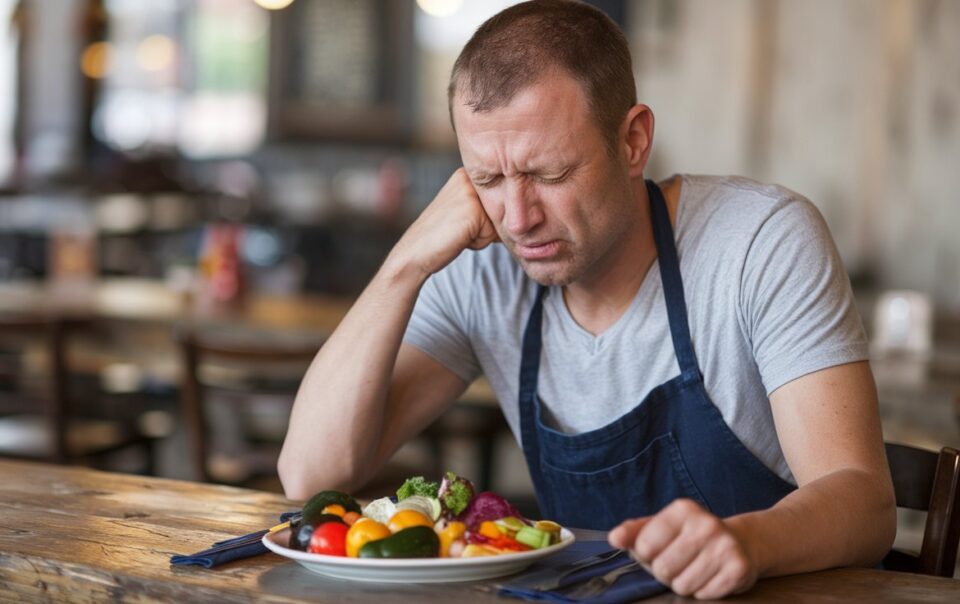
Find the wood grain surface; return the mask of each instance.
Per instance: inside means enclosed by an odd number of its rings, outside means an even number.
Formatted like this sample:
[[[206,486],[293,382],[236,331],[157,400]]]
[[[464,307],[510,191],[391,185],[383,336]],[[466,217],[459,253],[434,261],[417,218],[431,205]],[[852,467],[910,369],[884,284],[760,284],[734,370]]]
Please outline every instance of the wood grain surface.
[[[327,579],[271,553],[226,564],[213,570],[169,566],[169,556],[202,550],[213,542],[274,525],[280,513],[299,506],[276,494],[219,486],[22,462],[0,461],[0,599],[33,602],[61,601],[196,602],[314,602],[337,603],[483,602],[506,601],[474,588],[475,584],[381,585]],[[850,569],[763,580],[751,592],[730,600],[739,602],[960,602],[960,581],[890,572]],[[668,593],[648,602],[686,601]]]

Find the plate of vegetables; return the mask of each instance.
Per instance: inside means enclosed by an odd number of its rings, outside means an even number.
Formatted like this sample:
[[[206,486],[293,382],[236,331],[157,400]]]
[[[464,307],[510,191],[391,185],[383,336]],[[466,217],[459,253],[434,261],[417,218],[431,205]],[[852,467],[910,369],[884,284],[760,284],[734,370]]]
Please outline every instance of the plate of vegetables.
[[[305,503],[300,519],[288,528],[263,536],[263,544],[272,551],[295,561],[311,571],[336,578],[374,582],[454,582],[486,579],[519,572],[531,564],[572,544],[575,538],[570,531],[549,520],[534,521],[523,518],[517,509],[501,496],[492,492],[477,493],[469,480],[449,472],[437,483],[418,476],[407,479],[394,497],[377,499],[363,505],[347,494],[336,491],[320,491]]]

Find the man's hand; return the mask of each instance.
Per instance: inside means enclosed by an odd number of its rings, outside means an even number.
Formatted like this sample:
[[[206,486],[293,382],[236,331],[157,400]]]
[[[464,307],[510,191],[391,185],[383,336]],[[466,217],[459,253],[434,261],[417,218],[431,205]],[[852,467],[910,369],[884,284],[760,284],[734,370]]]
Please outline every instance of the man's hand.
[[[757,563],[749,553],[741,537],[734,533],[729,525],[690,499],[679,499],[670,504],[659,513],[653,516],[625,521],[609,533],[609,541],[612,546],[627,549],[658,580],[679,595],[686,596],[692,595],[699,599],[713,599],[744,591],[753,586],[759,574]]]
[[[461,167],[453,174],[434,199],[405,233],[391,253],[391,258],[404,264],[414,266],[420,270],[425,277],[440,270],[467,248],[480,249],[499,239],[493,224],[484,210],[476,191],[465,170]]]

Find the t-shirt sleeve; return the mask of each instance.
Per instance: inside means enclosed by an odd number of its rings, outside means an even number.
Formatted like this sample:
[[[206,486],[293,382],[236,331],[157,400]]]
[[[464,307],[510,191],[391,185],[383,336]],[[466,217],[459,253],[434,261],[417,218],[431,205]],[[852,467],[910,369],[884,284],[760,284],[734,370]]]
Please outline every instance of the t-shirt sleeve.
[[[772,213],[757,232],[745,260],[741,283],[741,317],[768,395],[783,385],[799,377],[828,367],[868,359],[868,345],[861,321],[855,305],[848,277],[825,222],[816,207],[806,199],[796,198],[783,203]]]
[[[482,373],[469,336],[470,314],[473,285],[476,281],[472,273],[474,263],[471,252],[464,252],[452,263],[428,279],[422,288],[406,330],[403,341],[417,348],[452,371],[467,383],[471,383]]]

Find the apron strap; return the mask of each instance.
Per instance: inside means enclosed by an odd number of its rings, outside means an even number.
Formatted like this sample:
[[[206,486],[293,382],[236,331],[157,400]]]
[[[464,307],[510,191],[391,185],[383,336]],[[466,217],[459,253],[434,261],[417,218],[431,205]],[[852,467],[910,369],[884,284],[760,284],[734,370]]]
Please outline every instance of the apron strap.
[[[543,300],[548,290],[545,286],[539,284],[536,298],[528,318],[523,338],[521,363],[519,379],[519,404],[521,424],[521,440],[525,450],[531,447],[536,449],[537,433],[536,427],[537,407],[536,401],[539,369],[542,345],[542,335],[541,328]]]
[[[687,312],[673,229],[671,225],[666,203],[659,186],[651,180],[645,180],[651,209],[653,233],[659,261],[659,266],[672,339],[681,373],[685,376],[701,376],[693,349],[687,317]]]

